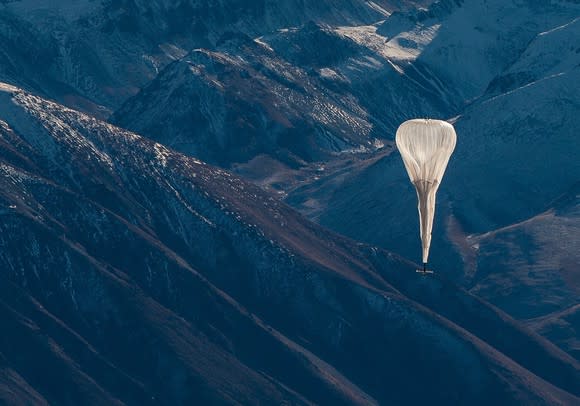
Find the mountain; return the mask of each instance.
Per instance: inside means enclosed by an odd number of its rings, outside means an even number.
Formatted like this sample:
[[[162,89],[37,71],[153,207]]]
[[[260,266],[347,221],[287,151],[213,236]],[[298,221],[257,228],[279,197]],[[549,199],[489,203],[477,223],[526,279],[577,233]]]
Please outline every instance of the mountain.
[[[521,320],[554,315],[578,303],[575,244],[561,244],[562,226],[570,241],[578,240],[574,217],[551,216],[553,202],[571,191],[580,178],[580,167],[572,150],[578,149],[576,131],[580,109],[579,7],[572,2],[438,1],[428,8],[396,12],[373,24],[341,26],[311,23],[255,37],[229,35],[214,47],[198,49],[164,69],[160,75],[114,114],[111,121],[177,149],[232,170],[263,187],[276,190],[289,203],[311,219],[353,239],[384,247],[410,258],[417,258],[421,244],[412,225],[417,224],[415,194],[391,141],[398,123],[412,117],[449,118],[455,125],[459,139],[438,197],[431,266]],[[526,225],[535,224],[535,232]]]
[[[19,85],[101,118],[106,117],[128,98],[153,79],[162,68],[197,47],[214,45],[226,32],[240,32],[256,36],[281,28],[301,25],[309,21],[324,21],[335,24],[352,24],[373,23],[386,17],[393,9],[423,3],[397,0],[315,1],[291,0],[278,1],[216,0],[200,2],[191,0],[169,1],[162,0],[144,1],[127,0],[119,1],[78,0],[72,3],[67,1],[7,0],[0,2],[0,55],[6,56],[0,63],[0,80]]]
[[[113,123],[138,132],[173,148],[227,168],[265,156],[293,168],[300,168],[317,161],[335,160],[336,156],[372,152],[385,146],[384,137],[403,116],[410,117],[418,111],[427,111],[434,115],[449,114],[453,109],[439,97],[442,90],[429,83],[421,83],[402,74],[389,58],[364,40],[372,36],[377,27],[336,28],[311,22],[297,29],[286,29],[254,39],[244,35],[224,37],[216,48],[195,50],[187,56],[169,66],[138,94],[126,102],[110,119]]]
[[[400,121],[417,116],[451,117],[458,114],[466,104],[484,95],[488,86],[500,86],[501,76],[513,77],[510,66],[526,49],[530,42],[544,31],[570,22],[575,5],[561,3],[546,5],[532,1],[521,7],[518,3],[495,1],[437,2],[429,9],[395,13],[372,25],[359,24],[337,25],[336,19],[326,18],[324,24],[311,22],[296,28],[285,25],[276,32],[260,35],[229,34],[221,37],[211,47],[201,47],[165,69],[137,95],[129,99],[112,117],[112,122],[138,132],[179,150],[224,167],[247,162],[264,155],[295,167],[304,162],[329,160],[329,154],[350,151],[370,151],[390,140]],[[519,62],[533,70],[533,63],[527,61],[534,52],[529,49]],[[567,41],[573,48],[573,31],[565,27]],[[546,44],[540,42],[530,48],[546,49]],[[548,75],[536,66],[535,74]]]
[[[278,57],[267,44],[258,42],[245,35],[222,39],[222,45],[216,50],[199,49],[171,65],[137,95],[118,110],[112,118],[112,122],[147,135],[159,142],[186,153],[226,167],[234,163],[244,163],[260,155],[268,155],[295,168],[305,161],[321,160],[347,148],[375,148],[370,133],[372,126],[355,99],[346,97],[341,89],[326,89],[321,74],[298,67]],[[306,29],[323,36],[327,33],[322,27],[312,23]],[[358,50],[355,43],[346,43],[343,58]],[[343,46],[341,39],[329,33],[327,41]]]
[[[0,305],[5,333],[0,340],[2,399],[7,402],[166,404],[275,402],[352,404],[441,402],[518,404],[523,403],[573,404],[578,401],[579,363],[501,311],[443,279],[417,276],[412,264],[391,253],[346,239],[310,222],[265,191],[225,171],[179,154],[149,140],[8,85],[2,85],[0,109],[0,207],[1,276]],[[416,381],[421,380],[422,391],[416,391]]]
[[[382,1],[188,1],[4,1],[0,1],[0,83],[0,122],[0,308],[3,334],[0,338],[0,400],[10,404],[150,404],[233,403],[432,404],[577,404],[578,400],[578,184],[580,169],[576,158],[580,84],[579,6],[573,1],[441,0],[427,7],[410,9],[416,2]],[[416,199],[392,140],[400,121],[423,116],[449,119],[457,127],[458,145],[439,193],[432,251],[433,277],[420,277],[406,258],[418,258]]]
[[[574,96],[577,92],[577,6],[568,2],[528,2],[522,7],[514,2],[474,1],[465,2],[441,1],[426,9],[394,13],[380,24],[336,27],[311,23],[296,29],[285,29],[256,38],[229,35],[211,49],[199,49],[166,68],[159,76],[115,113],[111,122],[141,133],[181,151],[251,176],[259,183],[270,184],[290,194],[297,182],[279,185],[276,181],[299,169],[352,159],[353,153],[382,153],[390,147],[397,124],[415,116],[456,117],[459,134],[470,134],[458,146],[457,158],[451,162],[450,175],[457,174],[453,203],[461,223],[467,232],[482,232],[517,222],[538,213],[579,178],[572,156],[563,155],[562,176],[551,183],[552,171],[529,167],[528,175],[542,170],[545,192],[529,194],[533,179],[527,178],[496,185],[496,176],[481,176],[479,159],[491,156],[493,167],[509,166],[506,178],[516,179],[522,166],[542,162],[533,155],[548,150],[556,157],[563,153],[556,144],[567,145],[579,110]],[[513,142],[531,134],[551,134],[562,131],[560,139],[544,148],[532,143],[526,152],[513,148]],[[333,171],[308,177],[311,182],[327,176],[334,185]],[[518,200],[505,204],[502,199],[515,189]],[[492,190],[492,185],[498,190],[474,200],[478,190]],[[501,138],[515,131],[512,142]],[[494,132],[493,144],[485,140]],[[551,143],[549,135],[539,142]],[[376,218],[377,213],[370,212],[368,218]],[[493,155],[481,148],[492,148]],[[524,162],[513,162],[523,156]]]

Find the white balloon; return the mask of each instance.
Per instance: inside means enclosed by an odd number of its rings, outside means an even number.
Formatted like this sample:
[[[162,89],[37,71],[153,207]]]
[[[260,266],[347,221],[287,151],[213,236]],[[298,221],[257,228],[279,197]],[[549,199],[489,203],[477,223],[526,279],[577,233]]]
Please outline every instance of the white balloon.
[[[418,207],[420,222],[420,233],[422,244],[422,258],[425,265],[428,261],[435,208],[436,194],[451,155],[456,145],[456,134],[452,125],[444,121],[428,119],[413,119],[400,124],[396,134],[396,144],[401,154],[406,169],[411,181],[416,189],[418,200]]]

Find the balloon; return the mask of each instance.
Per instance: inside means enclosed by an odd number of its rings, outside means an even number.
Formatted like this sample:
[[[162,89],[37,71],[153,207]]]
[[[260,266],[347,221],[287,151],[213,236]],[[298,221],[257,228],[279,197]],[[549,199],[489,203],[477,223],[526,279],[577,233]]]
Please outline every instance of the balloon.
[[[406,169],[411,181],[416,189],[418,200],[418,207],[420,222],[420,233],[422,244],[422,255],[424,270],[428,260],[435,208],[436,194],[451,155],[456,145],[456,134],[452,125],[444,121],[428,119],[412,119],[401,124],[396,133],[396,144],[401,154]]]

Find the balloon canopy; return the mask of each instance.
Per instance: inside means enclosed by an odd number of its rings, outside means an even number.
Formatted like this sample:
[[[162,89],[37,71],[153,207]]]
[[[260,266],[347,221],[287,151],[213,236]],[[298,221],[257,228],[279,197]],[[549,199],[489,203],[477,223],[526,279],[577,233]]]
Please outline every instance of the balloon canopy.
[[[428,119],[413,119],[400,124],[396,134],[396,143],[411,181],[415,187],[417,193],[420,224],[420,233],[422,244],[422,258],[425,265],[428,261],[435,208],[436,194],[451,155],[456,145],[456,134],[452,125],[444,121]]]

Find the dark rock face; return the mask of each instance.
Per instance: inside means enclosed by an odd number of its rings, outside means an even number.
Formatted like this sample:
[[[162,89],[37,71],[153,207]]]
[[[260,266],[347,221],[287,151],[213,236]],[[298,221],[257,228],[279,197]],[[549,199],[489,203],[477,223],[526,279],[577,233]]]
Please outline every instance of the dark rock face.
[[[0,211],[1,276],[0,307],[4,327],[0,342],[1,380],[10,390],[0,392],[6,402],[166,404],[271,402],[348,404],[423,403],[517,404],[535,402],[566,404],[577,402],[578,363],[501,312],[444,281],[417,277],[413,265],[391,254],[343,238],[309,222],[270,195],[224,171],[179,154],[130,133],[3,84],[0,112]],[[416,391],[416,380],[422,382],[422,391]]]

